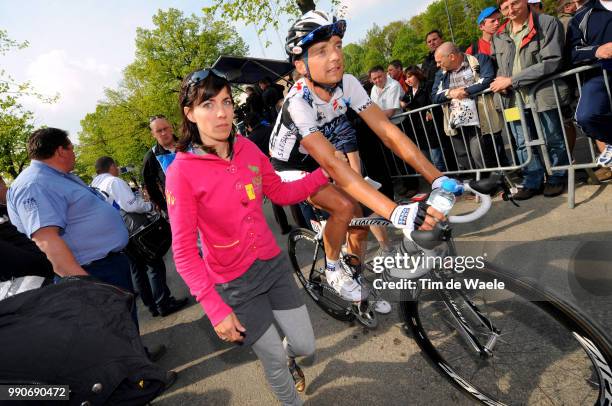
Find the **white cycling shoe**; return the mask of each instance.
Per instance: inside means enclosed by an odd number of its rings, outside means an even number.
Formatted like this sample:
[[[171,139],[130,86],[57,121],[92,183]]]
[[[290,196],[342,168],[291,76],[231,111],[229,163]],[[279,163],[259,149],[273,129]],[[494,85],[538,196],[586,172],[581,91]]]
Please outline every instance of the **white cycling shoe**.
[[[350,276],[340,269],[336,269],[332,271],[326,268],[325,273],[328,284],[345,300],[353,302],[357,302],[362,300],[362,293],[361,286]]]
[[[374,311],[380,314],[386,314],[390,313],[392,309],[390,303],[385,300],[381,299],[374,302]]]
[[[601,153],[597,159],[597,164],[598,166],[607,167],[612,167],[612,145],[608,144],[607,143],[605,150]]]

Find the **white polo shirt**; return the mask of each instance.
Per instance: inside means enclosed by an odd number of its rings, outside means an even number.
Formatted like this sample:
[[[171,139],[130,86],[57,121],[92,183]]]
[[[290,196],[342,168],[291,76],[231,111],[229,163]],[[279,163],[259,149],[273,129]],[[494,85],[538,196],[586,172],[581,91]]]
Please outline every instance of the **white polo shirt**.
[[[404,96],[404,92],[399,82],[388,76],[387,77],[387,81],[383,89],[381,89],[376,85],[372,87],[371,94],[371,100],[383,110],[396,109],[395,115],[402,112],[400,104],[400,99]],[[390,120],[395,124],[399,124],[402,120],[402,118]]]

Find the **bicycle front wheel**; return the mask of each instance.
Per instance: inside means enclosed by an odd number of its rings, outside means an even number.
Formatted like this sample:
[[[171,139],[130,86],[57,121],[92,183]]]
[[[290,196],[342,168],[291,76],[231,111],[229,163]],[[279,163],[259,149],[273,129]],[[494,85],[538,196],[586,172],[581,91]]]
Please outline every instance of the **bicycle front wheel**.
[[[300,228],[294,230],[289,234],[288,241],[288,254],[298,280],[308,294],[320,308],[337,320],[348,321],[355,319],[355,315],[351,312],[350,303],[339,297],[333,289],[327,284],[324,272],[326,267],[324,247],[322,242],[316,238],[316,233],[307,229]]]
[[[612,350],[603,333],[576,310],[548,294],[535,289],[526,283],[509,277],[489,268],[460,274],[441,271],[434,272],[428,281],[420,282],[422,290],[417,300],[402,303],[405,322],[409,325],[420,348],[437,370],[467,395],[486,404],[531,405],[612,405]],[[447,282],[453,279],[462,289],[447,290],[430,282]],[[466,285],[467,280],[483,282],[497,282],[496,288]],[[487,351],[478,351],[468,337],[475,337]],[[469,333],[460,326],[468,327]]]

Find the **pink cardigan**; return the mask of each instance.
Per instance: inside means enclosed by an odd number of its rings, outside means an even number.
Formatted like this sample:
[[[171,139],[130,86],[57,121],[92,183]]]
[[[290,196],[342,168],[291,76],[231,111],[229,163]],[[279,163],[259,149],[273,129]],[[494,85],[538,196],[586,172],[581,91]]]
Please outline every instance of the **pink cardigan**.
[[[166,186],[166,197],[172,232],[174,257],[177,270],[207,314],[212,324],[217,325],[233,310],[225,304],[215,289],[215,285],[233,280],[244,274],[256,259],[270,259],[279,254],[280,250],[266,222],[262,207],[264,194],[275,203],[281,205],[290,205],[304,200],[329,181],[320,169],[295,182],[283,183],[272,167],[268,159],[255,144],[241,136],[236,136],[233,159],[229,162],[211,154],[199,155],[191,153],[178,153],[167,173]],[[197,238],[199,230],[202,242],[203,259],[198,255]]]

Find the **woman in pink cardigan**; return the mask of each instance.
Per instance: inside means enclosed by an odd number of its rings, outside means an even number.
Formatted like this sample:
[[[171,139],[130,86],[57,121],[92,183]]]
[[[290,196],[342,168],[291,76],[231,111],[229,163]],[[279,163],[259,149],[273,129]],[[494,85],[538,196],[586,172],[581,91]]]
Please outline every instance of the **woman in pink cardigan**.
[[[166,194],[172,231],[174,257],[177,270],[207,314],[220,339],[251,346],[261,361],[269,383],[279,400],[286,405],[301,405],[302,401],[296,391],[304,391],[305,377],[295,362],[295,357],[311,355],[314,351],[314,334],[302,296],[294,281],[287,255],[281,252],[266,222],[262,207],[264,194],[278,205],[290,205],[304,200],[328,182],[326,174],[320,169],[298,181],[285,183],[277,176],[266,156],[249,140],[236,134],[233,129],[234,106],[228,81],[214,70],[206,69],[189,74],[183,81],[180,94],[180,104],[183,115],[181,137],[177,146],[177,156],[167,172]],[[198,234],[202,243],[202,254],[200,258],[197,244]],[[281,327],[284,339],[279,335],[273,320]]]

